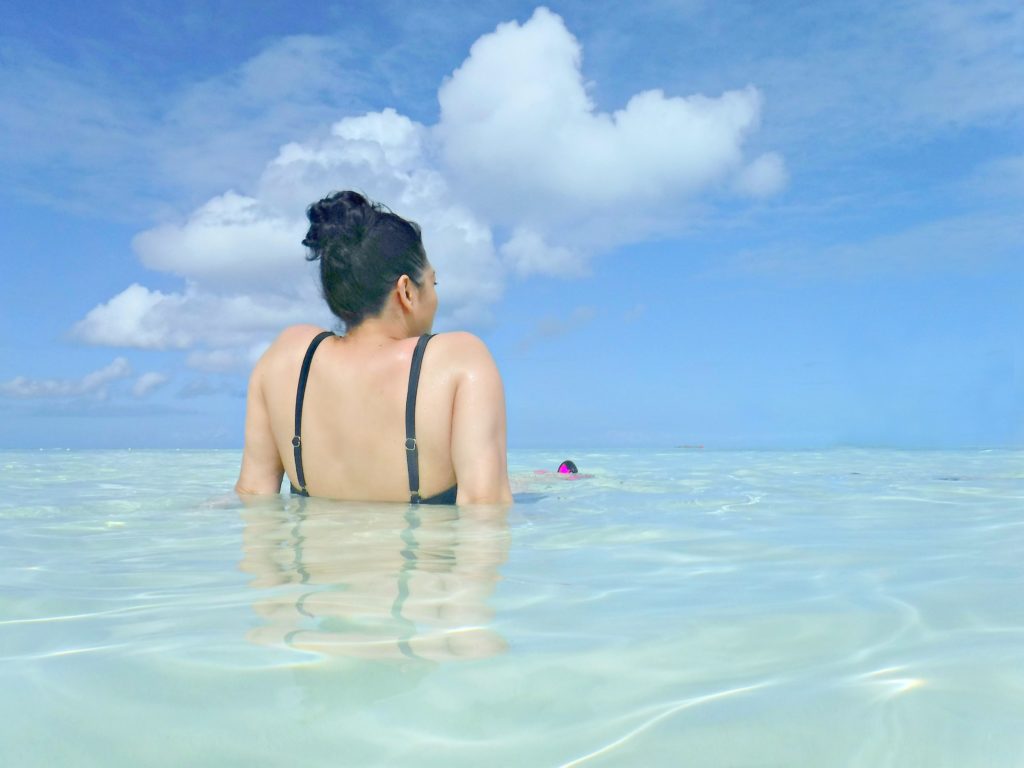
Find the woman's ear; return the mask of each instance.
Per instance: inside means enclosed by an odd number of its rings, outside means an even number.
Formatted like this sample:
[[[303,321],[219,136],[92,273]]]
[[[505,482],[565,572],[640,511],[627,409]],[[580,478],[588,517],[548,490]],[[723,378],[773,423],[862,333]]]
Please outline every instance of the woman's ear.
[[[402,275],[396,283],[396,291],[400,305],[407,311],[411,311],[413,306],[414,297],[412,280],[406,275]]]

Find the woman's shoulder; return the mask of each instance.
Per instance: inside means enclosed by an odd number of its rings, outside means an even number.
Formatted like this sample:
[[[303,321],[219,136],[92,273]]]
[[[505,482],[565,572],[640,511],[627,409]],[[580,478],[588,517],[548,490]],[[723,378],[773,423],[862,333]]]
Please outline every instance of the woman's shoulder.
[[[285,327],[271,344],[271,348],[276,347],[285,347],[290,348],[294,346],[307,346],[312,339],[326,330],[318,326],[310,324],[299,324]]]
[[[490,353],[484,341],[472,333],[464,331],[435,333],[430,343],[436,347],[441,347],[450,353],[469,358],[484,355],[489,357]]]
[[[256,364],[257,369],[274,365],[281,362],[291,361],[296,357],[301,358],[314,338],[325,330],[317,326],[309,324],[300,324],[287,327],[269,344],[260,357]]]
[[[492,368],[495,364],[493,358],[485,342],[477,336],[471,333],[463,331],[436,333],[431,341],[431,346],[435,347],[435,352],[446,359],[450,363],[466,369],[478,370],[482,367]]]

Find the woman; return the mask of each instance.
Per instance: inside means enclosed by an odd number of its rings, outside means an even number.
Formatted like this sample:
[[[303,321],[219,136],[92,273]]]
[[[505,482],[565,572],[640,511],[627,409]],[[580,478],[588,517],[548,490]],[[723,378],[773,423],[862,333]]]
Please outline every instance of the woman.
[[[340,499],[424,503],[506,503],[512,500],[506,464],[506,417],[501,377],[484,343],[468,332],[430,334],[437,307],[436,272],[426,257],[418,226],[348,190],[323,199],[307,210],[310,227],[303,244],[310,248],[310,260],[319,260],[323,294],[332,312],[346,325],[344,337],[307,324],[285,329],[258,361],[249,382],[244,453],[236,491],[240,494],[277,494],[286,471],[294,493]]]

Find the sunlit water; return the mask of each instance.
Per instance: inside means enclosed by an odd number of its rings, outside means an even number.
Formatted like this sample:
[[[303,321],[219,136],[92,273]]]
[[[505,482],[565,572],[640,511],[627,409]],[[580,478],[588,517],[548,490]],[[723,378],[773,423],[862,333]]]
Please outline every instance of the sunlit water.
[[[510,459],[518,503],[510,510],[365,505],[288,498],[244,507],[230,493],[239,455],[231,452],[0,452],[0,766],[557,766],[1023,766],[1024,753],[1024,451],[752,453],[680,451],[572,456],[589,480],[533,474],[568,457],[545,452],[513,452]]]

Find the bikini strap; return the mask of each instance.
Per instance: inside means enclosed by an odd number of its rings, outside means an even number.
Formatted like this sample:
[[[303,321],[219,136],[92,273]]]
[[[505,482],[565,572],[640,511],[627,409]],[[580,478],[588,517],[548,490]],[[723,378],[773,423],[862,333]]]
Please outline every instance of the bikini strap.
[[[323,331],[312,339],[306,352],[302,364],[299,377],[296,396],[294,436],[292,442],[294,453],[295,468],[299,491],[303,494],[307,493],[302,463],[301,450],[301,426],[303,403],[308,376],[313,356],[320,343],[326,338],[335,335],[330,331]]]
[[[405,425],[406,429],[406,438],[405,443],[410,493],[410,503],[417,504],[421,501],[419,489],[418,450],[415,434],[415,409],[418,384],[424,351],[428,342],[434,334],[424,334],[419,338],[412,357],[407,395]]]

